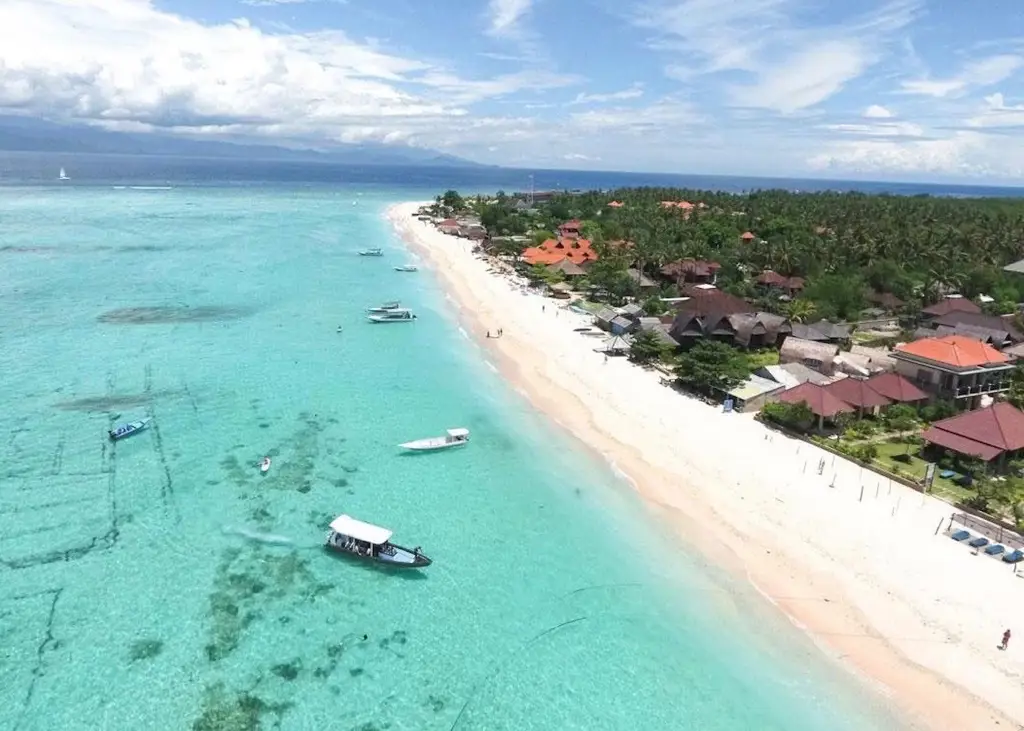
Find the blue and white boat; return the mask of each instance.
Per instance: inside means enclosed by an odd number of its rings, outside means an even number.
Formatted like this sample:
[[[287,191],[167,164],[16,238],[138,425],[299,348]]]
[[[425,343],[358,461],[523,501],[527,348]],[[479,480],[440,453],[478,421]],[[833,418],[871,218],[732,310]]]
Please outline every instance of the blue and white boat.
[[[110,439],[116,441],[127,437],[137,433],[145,429],[151,420],[151,418],[145,418],[129,423],[123,424],[108,432]]]
[[[368,256],[379,257],[383,256],[383,250],[380,248],[370,248],[368,249],[361,250],[357,253],[361,256]]]

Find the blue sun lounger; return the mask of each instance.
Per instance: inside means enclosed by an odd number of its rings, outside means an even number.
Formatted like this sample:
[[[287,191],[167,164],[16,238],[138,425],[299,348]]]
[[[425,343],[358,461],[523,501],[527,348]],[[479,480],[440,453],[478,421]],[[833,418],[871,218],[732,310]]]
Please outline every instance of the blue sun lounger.
[[[975,548],[981,548],[985,546],[989,543],[989,539],[983,537],[979,537],[969,541],[968,545]]]
[[[966,530],[958,530],[950,536],[954,541],[963,541],[969,539],[971,536],[970,532]]]
[[[1005,551],[1005,547],[1000,544],[993,544],[988,546],[984,549],[984,553],[991,556],[999,555]]]
[[[1016,549],[1011,552],[1004,555],[1002,559],[1004,562],[1011,563],[1015,563],[1019,562],[1024,559],[1024,552],[1020,549]]]

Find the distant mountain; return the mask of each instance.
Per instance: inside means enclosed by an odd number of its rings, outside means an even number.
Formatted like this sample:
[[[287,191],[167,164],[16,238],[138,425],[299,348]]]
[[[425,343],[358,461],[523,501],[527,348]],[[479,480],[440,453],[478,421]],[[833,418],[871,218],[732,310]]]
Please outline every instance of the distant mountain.
[[[150,133],[125,133],[108,131],[84,125],[62,125],[38,119],[0,114],[0,150],[8,151],[119,154],[215,158],[239,158],[282,161],[330,162],[343,164],[448,167],[491,167],[433,150],[373,143],[343,145],[324,150],[294,149],[276,146],[208,140],[197,140]]]

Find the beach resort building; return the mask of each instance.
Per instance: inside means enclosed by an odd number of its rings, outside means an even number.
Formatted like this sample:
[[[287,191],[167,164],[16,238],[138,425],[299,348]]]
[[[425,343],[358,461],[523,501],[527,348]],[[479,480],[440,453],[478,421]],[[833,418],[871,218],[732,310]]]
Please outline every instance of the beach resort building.
[[[912,405],[921,405],[929,399],[928,394],[916,386],[903,376],[892,372],[884,372],[870,378],[865,382],[870,388],[891,402]]]
[[[558,228],[558,237],[574,239],[579,238],[581,234],[581,222],[577,219],[572,219],[561,224]]]
[[[897,372],[934,397],[955,402],[962,408],[973,409],[981,405],[983,397],[992,397],[1009,389],[1010,376],[1014,368],[1010,358],[989,345],[973,338],[959,335],[952,335],[936,338],[926,338],[898,346],[891,355],[897,364]]]
[[[831,382],[831,378],[820,373],[800,363],[787,363],[783,364],[763,366],[755,371],[755,375],[772,380],[787,388],[792,388],[807,382],[822,385]]]
[[[733,402],[733,410],[739,412],[749,412],[758,411],[770,400],[772,396],[784,390],[785,386],[773,380],[756,375],[752,373],[743,383],[728,391],[727,395]]]
[[[835,369],[835,361],[840,351],[838,345],[807,340],[791,335],[785,339],[780,350],[780,363],[800,363],[811,369],[828,376],[834,375]]]
[[[977,458],[986,462],[1001,461],[1018,456],[1024,448],[1024,412],[1005,402],[999,402],[989,407],[967,412],[935,423],[922,434],[924,441],[930,445],[965,456]]]
[[[883,408],[892,405],[892,401],[872,388],[868,380],[854,377],[848,377],[831,382],[823,387],[827,391],[855,409],[860,417],[869,416],[877,416]]]
[[[791,297],[795,296],[804,289],[805,281],[802,277],[790,277],[784,276],[772,270],[764,270],[755,278],[755,283],[763,289],[775,292],[779,294]]]
[[[849,341],[851,336],[851,327],[844,323],[833,323],[825,319],[811,324],[793,323],[793,335],[804,340],[825,343],[843,344]]]
[[[590,240],[581,238],[561,237],[553,239],[548,239],[539,246],[525,249],[520,258],[529,265],[542,264],[548,266],[557,264],[563,260],[567,260],[579,267],[584,267],[588,264],[598,259],[598,253],[592,248]]]
[[[806,403],[816,418],[818,431],[823,430],[827,422],[833,422],[840,414],[851,414],[855,412],[855,408],[831,393],[825,386],[808,382],[796,387],[780,392],[775,398],[778,402],[792,404]]]

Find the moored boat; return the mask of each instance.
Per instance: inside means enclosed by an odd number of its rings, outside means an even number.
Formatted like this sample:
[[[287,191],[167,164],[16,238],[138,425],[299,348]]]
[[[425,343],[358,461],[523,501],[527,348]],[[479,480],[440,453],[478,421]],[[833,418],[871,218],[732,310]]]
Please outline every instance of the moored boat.
[[[392,311],[402,309],[401,305],[399,301],[388,301],[376,307],[371,307],[366,309],[366,312],[370,314],[383,314]]]
[[[415,265],[403,265],[394,267],[394,270],[398,272],[414,272],[418,271],[418,267]]]
[[[151,418],[143,418],[143,419],[120,425],[113,429],[108,431],[109,439],[116,441],[122,439],[137,433],[145,429],[151,420]]]
[[[380,248],[371,248],[369,249],[365,249],[358,252],[360,256],[373,256],[378,257],[383,256],[383,250]]]
[[[370,322],[375,323],[410,322],[415,321],[416,317],[409,309],[399,309],[391,310],[381,313],[368,315],[367,318]]]
[[[433,437],[416,440],[400,444],[399,446],[405,449],[420,451],[431,451],[450,448],[466,444],[469,440],[469,430],[465,428],[452,428],[447,430],[444,436]]]
[[[392,530],[360,521],[343,514],[335,518],[331,523],[325,546],[331,550],[365,560],[397,568],[421,568],[431,564],[432,560],[421,553],[419,548],[409,549],[390,542]]]
[[[269,456],[265,456],[261,461],[259,466],[261,473],[265,473],[269,471],[272,461]]]

